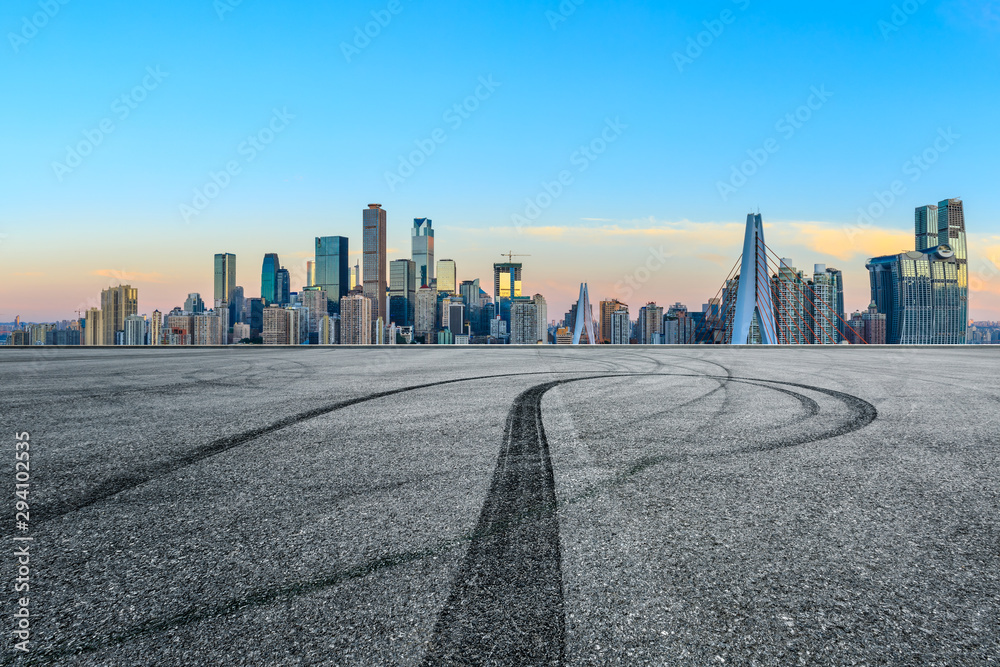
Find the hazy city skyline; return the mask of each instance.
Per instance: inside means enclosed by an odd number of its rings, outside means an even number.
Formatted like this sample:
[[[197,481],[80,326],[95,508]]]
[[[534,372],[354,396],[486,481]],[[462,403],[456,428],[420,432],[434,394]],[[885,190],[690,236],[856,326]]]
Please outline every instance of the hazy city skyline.
[[[189,293],[214,294],[205,258],[226,251],[241,257],[236,281],[253,294],[256,258],[275,251],[291,273],[292,290],[302,287],[315,236],[350,236],[354,262],[363,250],[356,210],[376,200],[388,211],[387,260],[410,258],[412,220],[423,215],[435,221],[436,256],[456,259],[459,278],[487,279],[500,251],[526,253],[526,291],[544,293],[554,313],[574,302],[579,283],[588,282],[593,299],[699,303],[738,256],[745,212],[762,210],[771,245],[801,266],[823,263],[843,269],[848,309],[866,307],[866,259],[912,248],[913,209],[948,195],[968,203],[972,318],[1000,320],[1000,202],[993,183],[993,157],[1000,148],[993,117],[1000,73],[995,53],[997,3],[943,0],[900,14],[894,3],[824,7],[725,1],[654,6],[535,1],[479,5],[346,2],[334,8],[183,1],[157,9],[64,5],[38,29],[25,28],[39,10],[36,2],[15,2],[7,22],[6,81],[24,103],[8,108],[8,159],[0,168],[9,190],[0,224],[0,262],[15,267],[0,294],[0,320],[62,318],[93,305],[98,291],[123,281],[139,288],[144,312],[176,306]],[[657,251],[672,254],[670,263],[630,294],[619,288]],[[944,103],[920,104],[914,91],[935,90],[946,82],[950,93]],[[263,39],[288,45],[280,52],[254,48]],[[343,103],[372,98],[373,105]]]

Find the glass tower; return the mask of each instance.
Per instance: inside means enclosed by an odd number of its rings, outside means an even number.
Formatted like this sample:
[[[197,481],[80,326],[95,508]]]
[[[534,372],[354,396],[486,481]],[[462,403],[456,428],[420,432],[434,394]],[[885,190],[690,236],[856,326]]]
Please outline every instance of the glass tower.
[[[390,321],[400,326],[412,326],[414,317],[416,286],[416,270],[414,260],[401,259],[390,262],[390,284],[389,288],[390,310]]]
[[[350,283],[349,248],[348,238],[339,236],[317,237],[315,241],[315,261],[314,265],[315,277],[314,285],[326,291],[329,302],[335,312],[339,310],[340,299],[347,296],[353,286]]]
[[[385,322],[387,315],[387,265],[386,234],[387,216],[380,204],[369,204],[368,209],[363,211],[363,294],[372,301],[371,319],[374,321],[380,318]]]
[[[266,306],[277,302],[276,296],[277,280],[277,276],[280,266],[278,255],[274,253],[269,253],[265,255],[263,262],[261,278],[261,297],[264,301]]]
[[[426,218],[416,218],[411,232],[412,258],[416,266],[418,287],[429,286],[434,278],[434,233],[431,220]]]
[[[454,260],[444,259],[437,262],[437,288],[439,292],[444,292],[450,294],[457,294],[457,268]]]
[[[957,264],[959,297],[962,304],[962,318],[964,328],[968,328],[968,259],[964,207],[961,199],[955,198],[938,202],[938,228],[939,232],[938,245],[947,245],[953,250]]]
[[[214,260],[214,297],[216,306],[222,302],[228,303],[232,301],[233,292],[236,286],[236,256],[233,254],[226,253],[222,254],[216,254]]]
[[[939,244],[939,231],[938,210],[937,206],[930,205],[916,208],[915,213],[915,228],[916,250],[920,251],[935,247]]]

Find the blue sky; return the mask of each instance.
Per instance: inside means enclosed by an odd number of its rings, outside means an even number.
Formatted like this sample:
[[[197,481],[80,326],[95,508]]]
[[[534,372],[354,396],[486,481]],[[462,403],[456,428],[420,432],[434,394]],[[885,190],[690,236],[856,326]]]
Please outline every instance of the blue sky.
[[[376,201],[388,210],[390,259],[408,256],[411,218],[431,217],[437,229],[438,258],[456,258],[460,279],[490,279],[491,265],[508,248],[525,253],[525,289],[546,294],[555,317],[586,280],[595,298],[624,297],[636,311],[648,300],[697,306],[714,294],[740,249],[739,227],[749,210],[762,210],[774,249],[806,269],[823,262],[846,270],[850,310],[867,304],[866,256],[911,249],[913,207],[956,196],[965,199],[975,285],[973,316],[1000,320],[1000,211],[994,158],[1000,151],[996,120],[1000,83],[1000,2],[953,0],[901,3],[873,1],[814,5],[753,0],[661,3],[541,2],[466,3],[413,0],[282,4],[257,0],[178,0],[169,4],[8,0],[0,14],[0,79],[4,87],[0,262],[15,269],[0,289],[0,320],[69,318],[79,305],[92,305],[102,287],[124,280],[140,287],[140,311],[172,308],[193,290],[210,296],[213,253],[236,252],[241,283],[256,297],[262,254],[277,251],[294,276],[302,276],[314,235],[345,234],[360,251],[361,210]],[[664,249],[673,260],[627,296],[620,286],[652,252]],[[868,226],[857,228],[858,216],[898,179],[906,191]],[[753,154],[767,156],[735,191],[719,191]],[[96,144],[73,168],[66,147]],[[567,183],[550,204],[544,189],[562,175]],[[196,190],[216,195],[195,215]],[[914,171],[911,159],[926,152],[936,159]],[[420,163],[400,181],[400,160]],[[579,151],[609,138],[600,154]],[[248,137],[274,140],[251,150]],[[366,26],[376,37],[355,42]],[[228,184],[214,192],[211,175]],[[515,229],[516,214],[529,223]]]

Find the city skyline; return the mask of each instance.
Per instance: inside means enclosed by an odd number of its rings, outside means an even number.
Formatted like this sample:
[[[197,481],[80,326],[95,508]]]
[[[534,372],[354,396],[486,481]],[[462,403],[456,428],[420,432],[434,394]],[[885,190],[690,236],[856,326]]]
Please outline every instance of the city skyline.
[[[1000,146],[992,115],[1000,71],[995,55],[996,3],[943,0],[898,17],[892,3],[826,8],[731,2],[605,7],[588,3],[518,2],[494,5],[383,6],[351,1],[335,7],[226,6],[227,10],[185,0],[158,10],[155,31],[141,8],[64,7],[28,40],[19,34],[38,4],[12,5],[5,74],[13,92],[33,101],[8,108],[9,158],[0,170],[10,190],[0,222],[0,261],[14,268],[0,292],[0,319],[47,320],[95,305],[93,294],[119,280],[139,287],[144,311],[173,306],[192,290],[212,298],[201,249],[241,256],[237,282],[253,293],[252,266],[264,252],[278,252],[300,289],[314,237],[352,237],[352,265],[362,251],[355,210],[377,200],[390,212],[386,259],[410,258],[412,218],[427,215],[437,232],[436,257],[455,258],[460,276],[487,280],[496,254],[509,248],[534,257],[526,292],[543,292],[556,313],[574,301],[577,284],[587,282],[594,299],[696,303],[738,246],[745,211],[766,211],[768,240],[801,266],[823,263],[843,269],[848,309],[865,307],[866,259],[909,249],[913,209],[948,193],[969,204],[969,272],[990,274],[972,285],[972,318],[1000,320],[1000,201],[993,186],[993,158]],[[674,256],[651,280],[633,289],[625,283],[660,249]],[[941,104],[915,104],[914,93],[948,81],[949,95]],[[292,45],[282,53],[255,50],[249,35]],[[370,98],[375,80],[380,100],[375,106],[343,103]],[[415,43],[448,44],[449,58],[438,47],[414,53]],[[600,44],[593,52],[567,48],[574,44]],[[360,39],[376,15],[375,37]],[[531,45],[523,54],[503,47],[513,43]],[[211,56],[221,48],[232,56],[222,62]]]

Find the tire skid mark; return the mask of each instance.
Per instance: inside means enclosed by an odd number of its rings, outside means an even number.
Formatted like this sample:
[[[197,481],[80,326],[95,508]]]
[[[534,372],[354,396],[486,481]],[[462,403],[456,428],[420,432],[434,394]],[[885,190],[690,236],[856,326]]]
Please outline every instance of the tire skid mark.
[[[544,477],[553,475],[546,441],[544,447],[546,463],[540,472],[537,464],[542,456],[541,441],[545,436],[541,416],[541,402],[546,392],[555,387],[570,383],[596,379],[642,376],[665,376],[718,379],[774,389],[772,383],[819,392],[841,400],[850,407],[854,416],[846,423],[801,441],[789,440],[764,447],[750,446],[717,453],[649,456],[636,460],[620,474],[562,501],[555,498],[553,481],[551,500],[532,506],[502,498],[487,498],[475,531],[422,550],[392,553],[312,580],[284,586],[267,588],[246,596],[208,607],[189,609],[171,616],[142,622],[123,631],[93,638],[74,647],[35,653],[23,664],[44,664],[47,659],[85,654],[152,634],[158,634],[195,623],[224,617],[253,608],[268,606],[292,597],[314,593],[388,569],[434,557],[465,545],[470,545],[451,595],[438,621],[439,628],[462,611],[446,613],[453,600],[462,603],[478,583],[461,575],[479,571],[483,566],[474,552],[493,560],[497,555],[486,553],[483,545],[492,543],[503,546],[504,536],[531,534],[518,530],[518,524],[543,524],[533,533],[544,542],[555,525],[555,553],[543,549],[535,572],[549,586],[541,612],[549,615],[548,632],[566,624],[563,616],[558,622],[550,619],[554,608],[562,609],[561,570],[556,594],[550,578],[554,561],[560,564],[557,512],[629,483],[636,476],[658,465],[719,458],[803,445],[860,430],[878,418],[877,409],[870,403],[852,395],[809,385],[763,379],[668,373],[617,373],[547,382],[523,392],[519,398],[530,396],[531,403],[521,402],[519,417],[508,419],[508,429],[512,430],[512,421],[525,428],[524,406],[534,417],[539,449],[535,454],[535,466],[531,470],[539,487],[545,487]],[[441,664],[432,660],[449,647],[439,647],[446,635],[461,637],[468,628],[456,630],[444,627],[442,632],[436,627],[434,642],[424,664]],[[478,377],[452,380],[394,390],[343,402],[352,405],[379,397],[427,387],[485,378]],[[510,482],[496,483],[507,464],[502,450],[490,491],[510,490]],[[521,642],[530,647],[539,634],[532,635],[529,628],[519,628]],[[565,638],[562,634],[557,647],[548,649],[548,654],[565,655]],[[486,376],[490,378],[558,374],[554,372]],[[496,617],[513,611],[508,607],[498,606],[490,612]],[[533,488],[532,484],[519,480],[517,490]],[[542,599],[537,590],[531,590],[530,600]],[[530,560],[524,565],[530,569],[537,563]],[[339,404],[321,414],[347,406]],[[469,661],[456,660],[456,664],[477,664]],[[509,445],[509,436],[505,433],[505,451]],[[503,511],[486,510],[490,504]],[[511,415],[519,408],[516,400]]]
[[[40,518],[35,521],[36,525],[85,509],[124,492],[129,491],[149,482],[228,451],[264,436],[314,418],[362,403],[421,389],[433,388],[463,382],[511,377],[561,374],[556,372],[532,372],[459,378],[388,390],[338,402],[289,416],[262,427],[217,439],[172,460],[149,468],[145,470],[104,479],[96,487],[85,493],[75,502],[66,501],[39,508]]]

